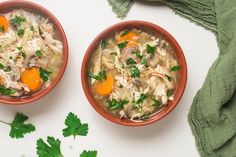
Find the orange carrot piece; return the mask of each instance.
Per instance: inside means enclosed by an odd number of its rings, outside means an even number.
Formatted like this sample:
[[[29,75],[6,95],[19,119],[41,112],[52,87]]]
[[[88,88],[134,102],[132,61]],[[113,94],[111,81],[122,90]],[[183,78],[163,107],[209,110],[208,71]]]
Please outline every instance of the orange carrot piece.
[[[0,34],[4,33],[8,31],[9,24],[6,17],[2,15],[0,17]]]
[[[34,68],[27,69],[22,73],[21,78],[21,82],[27,85],[28,87],[31,91],[35,91],[39,90],[42,85],[42,84],[39,71],[37,68],[33,67]]]
[[[108,73],[107,79],[101,82],[97,82],[96,85],[96,92],[100,95],[107,95],[111,93],[112,91],[113,86],[114,82],[114,80],[113,75],[109,74]]]

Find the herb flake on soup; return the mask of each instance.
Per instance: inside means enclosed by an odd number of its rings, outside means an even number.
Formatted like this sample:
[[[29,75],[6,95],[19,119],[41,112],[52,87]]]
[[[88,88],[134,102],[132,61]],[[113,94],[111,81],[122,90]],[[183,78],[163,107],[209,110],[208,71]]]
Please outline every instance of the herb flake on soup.
[[[56,77],[59,72],[62,62],[63,46],[62,42],[56,39],[57,33],[52,23],[51,23],[45,18],[40,15],[35,14],[28,12],[24,10],[15,10],[0,16],[0,95],[16,97],[26,96],[39,91],[50,86],[50,85]]]
[[[178,64],[173,50],[169,43],[165,39],[160,36],[156,35],[137,29],[130,29],[119,32],[107,39],[102,40],[100,44],[93,54],[89,62],[89,69],[88,80],[91,92],[96,101],[108,112],[120,118],[129,119],[136,122],[140,122],[153,115],[165,107],[168,103],[174,99],[173,93],[178,83],[178,71],[182,69]]]

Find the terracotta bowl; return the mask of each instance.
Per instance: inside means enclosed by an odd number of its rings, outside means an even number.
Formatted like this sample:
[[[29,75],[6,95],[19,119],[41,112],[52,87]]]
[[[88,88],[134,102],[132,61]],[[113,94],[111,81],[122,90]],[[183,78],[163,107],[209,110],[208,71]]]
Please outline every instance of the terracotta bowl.
[[[96,37],[89,47],[88,48],[84,57],[82,65],[81,74],[82,83],[85,94],[88,100],[94,109],[101,115],[107,119],[113,122],[121,125],[130,126],[141,126],[149,124],[157,121],[164,117],[174,109],[180,100],[182,96],[185,89],[187,78],[187,67],[185,59],[183,52],[181,48],[177,42],[167,31],[160,27],[154,24],[148,22],[142,21],[125,21],[127,22],[122,22],[114,25],[108,28]],[[179,76],[180,76],[179,83],[174,93],[174,100],[168,103],[162,110],[158,112],[154,115],[146,120],[142,122],[135,122],[125,119],[121,119],[117,117],[114,116],[101,107],[95,100],[92,95],[89,88],[88,80],[88,65],[90,58],[90,57],[94,51],[98,46],[101,40],[109,37],[115,34],[114,33],[114,32],[118,32],[130,28],[136,28],[159,35],[160,35],[170,43],[176,53],[176,57],[178,61],[181,68]]]
[[[23,9],[27,11],[41,15],[49,19],[49,23],[50,21],[54,26],[55,31],[56,29],[56,34],[58,37],[61,42],[62,40],[63,46],[63,63],[61,67],[60,71],[55,79],[49,87],[40,91],[37,92],[29,96],[28,96],[17,98],[8,97],[4,96],[0,96],[0,103],[3,103],[11,105],[17,105],[29,103],[37,100],[43,97],[49,93],[58,83],[62,77],[66,68],[68,59],[68,45],[66,36],[64,31],[61,25],[54,15],[48,11],[48,10],[37,4],[31,2],[25,1],[14,0],[12,1],[8,1],[0,3],[0,15],[11,11],[15,9]]]

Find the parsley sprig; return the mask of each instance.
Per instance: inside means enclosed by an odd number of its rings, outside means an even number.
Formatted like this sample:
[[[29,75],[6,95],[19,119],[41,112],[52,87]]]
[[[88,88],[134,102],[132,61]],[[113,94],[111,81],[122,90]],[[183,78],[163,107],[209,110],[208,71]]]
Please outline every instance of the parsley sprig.
[[[63,135],[64,137],[73,136],[75,140],[75,137],[80,135],[81,136],[86,136],[88,133],[88,124],[84,123],[85,124],[81,123],[81,122],[79,118],[74,113],[70,112],[67,117],[65,121],[65,126],[66,124],[67,128],[63,129]]]
[[[97,151],[93,150],[95,151],[88,151],[84,150],[80,155],[80,157],[96,157],[97,155]]]
[[[61,146],[61,141],[58,139],[53,138],[55,137],[49,137],[51,136],[47,137],[47,140],[48,144],[44,142],[41,138],[37,140],[37,153],[38,157],[63,157],[62,152],[61,154],[60,144]]]
[[[0,120],[1,123],[5,124],[10,126],[11,128],[9,135],[12,138],[23,138],[25,134],[30,133],[34,131],[35,131],[35,126],[31,124],[25,124],[25,120],[26,121],[28,120],[28,116],[27,116],[22,113],[17,113],[15,116],[14,120],[10,123]]]

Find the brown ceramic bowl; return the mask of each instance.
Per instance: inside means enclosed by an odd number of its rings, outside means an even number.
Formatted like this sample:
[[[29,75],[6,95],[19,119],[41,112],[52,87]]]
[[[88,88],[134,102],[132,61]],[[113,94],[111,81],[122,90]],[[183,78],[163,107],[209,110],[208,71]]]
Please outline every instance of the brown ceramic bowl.
[[[0,103],[3,103],[11,105],[17,105],[29,103],[37,100],[48,94],[58,83],[62,77],[66,68],[68,59],[68,45],[66,36],[64,31],[61,25],[54,15],[48,11],[48,10],[37,4],[31,2],[25,1],[15,0],[11,0],[13,1],[8,1],[0,3],[0,15],[11,11],[15,9],[23,9],[27,11],[41,15],[48,18],[50,22],[54,25],[54,28],[56,31],[58,38],[62,41],[64,49],[63,50],[63,63],[57,77],[55,79],[49,87],[40,91],[37,92],[29,96],[22,97],[16,98],[8,97],[4,96],[0,96]]]
[[[81,74],[82,83],[85,94],[88,100],[95,110],[104,117],[109,120],[113,122],[121,125],[130,126],[141,126],[149,124],[158,121],[172,111],[176,106],[180,100],[182,96],[185,89],[187,78],[187,67],[185,59],[183,52],[181,48],[177,42],[167,31],[160,27],[154,24],[148,22],[142,21],[125,21],[127,22],[122,22],[114,25],[108,28],[96,37],[87,50],[87,51],[84,57],[82,65]],[[172,46],[176,53],[176,57],[178,61],[181,68],[179,76],[180,76],[179,83],[174,93],[174,100],[168,103],[162,110],[158,112],[154,115],[146,120],[142,122],[135,122],[125,119],[121,119],[117,117],[113,116],[113,115],[106,111],[96,102],[91,93],[89,87],[87,73],[88,75],[88,65],[90,58],[90,57],[99,44],[101,40],[109,37],[115,34],[114,33],[114,32],[118,32],[130,28],[136,28],[159,35],[160,35],[169,42]]]

